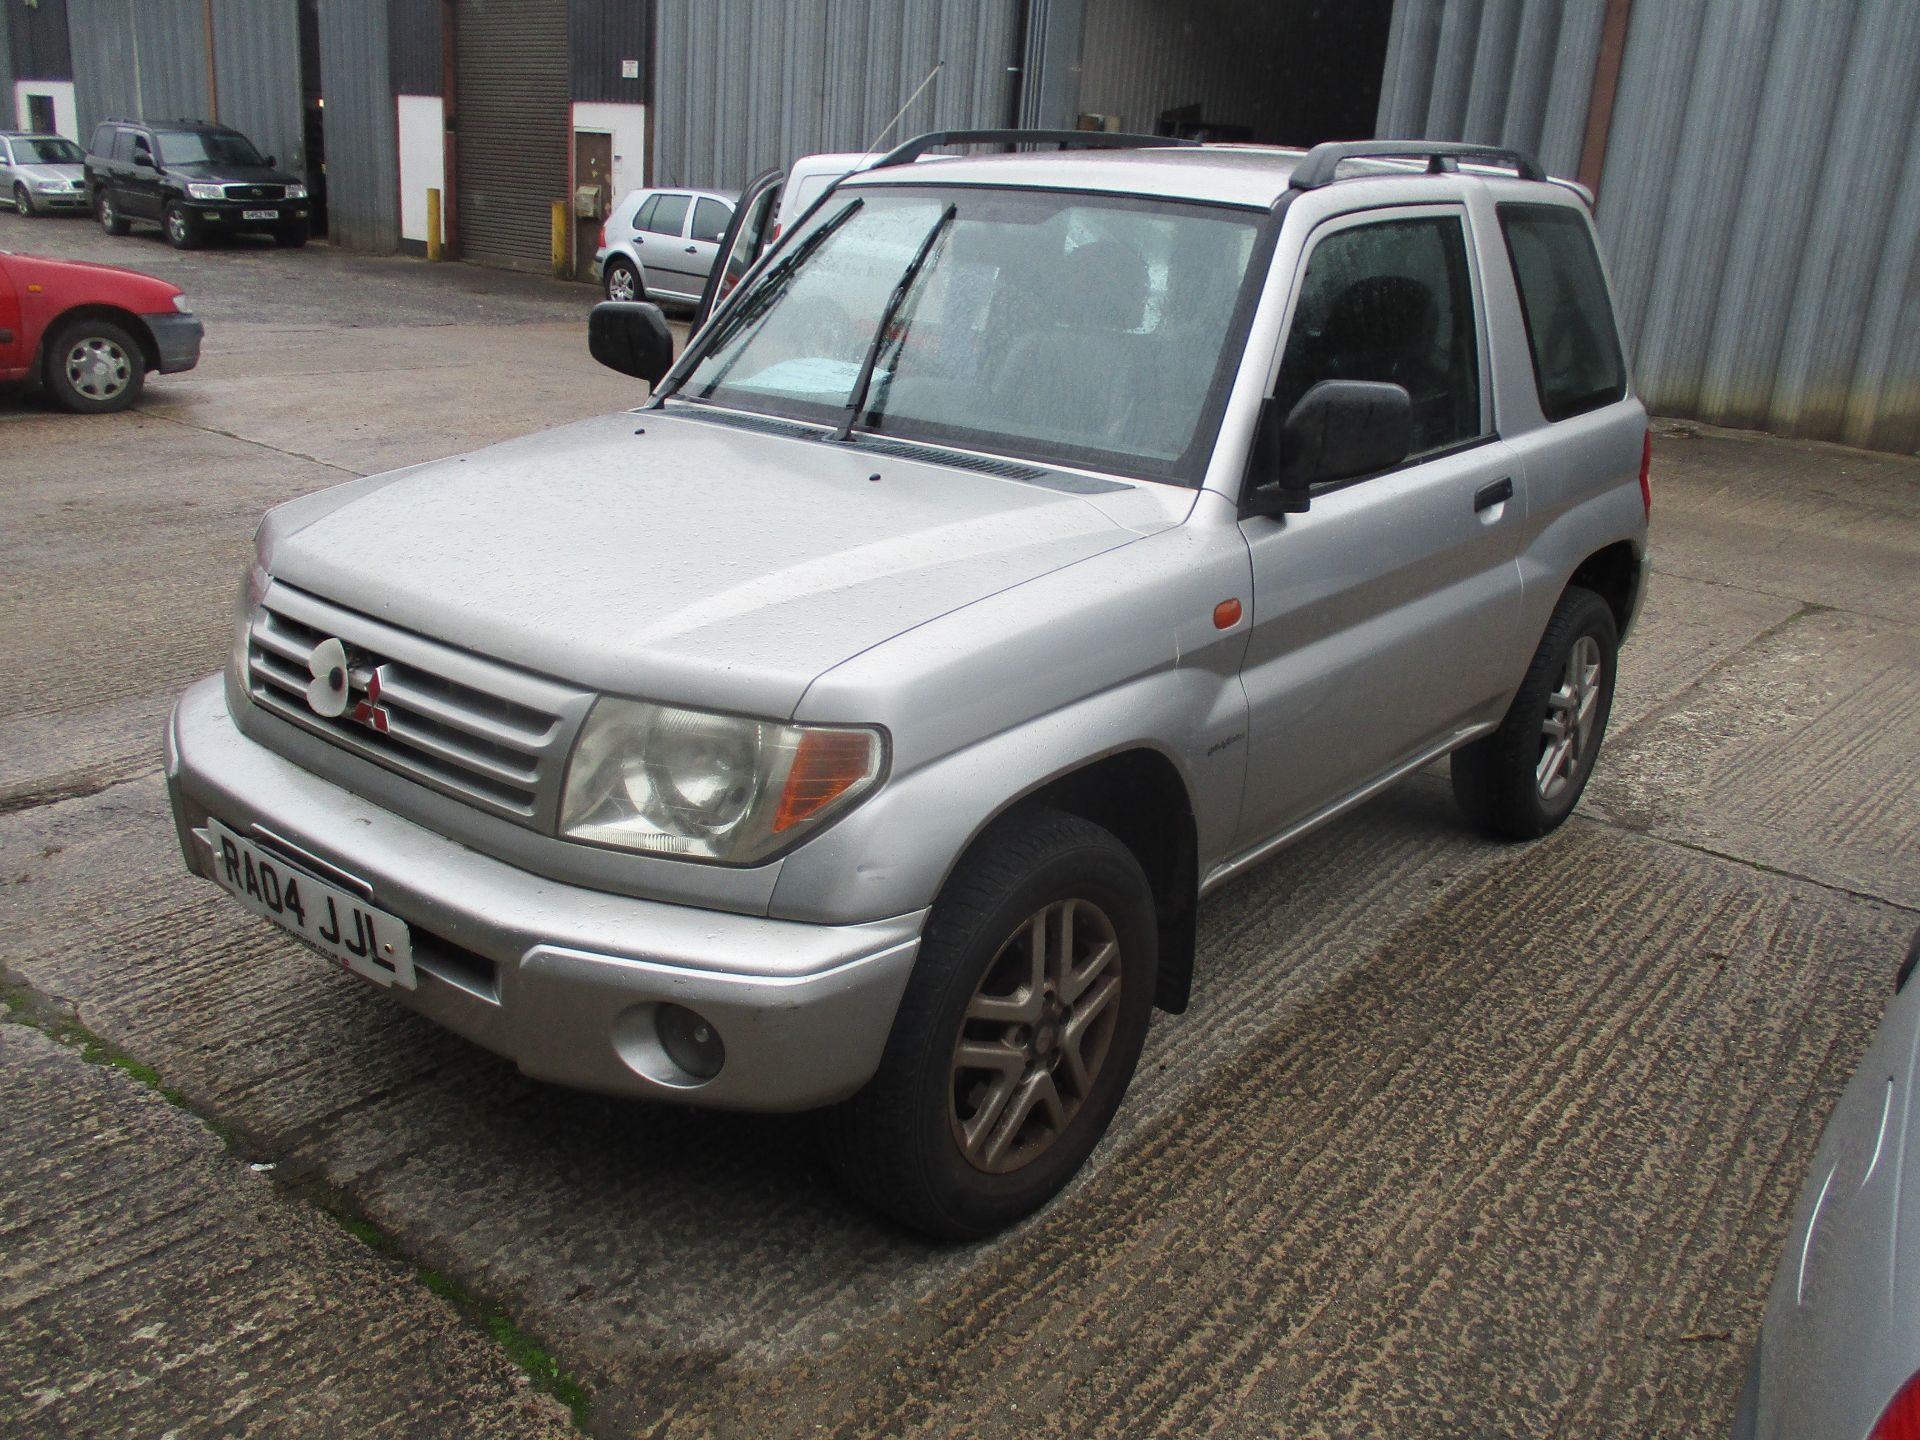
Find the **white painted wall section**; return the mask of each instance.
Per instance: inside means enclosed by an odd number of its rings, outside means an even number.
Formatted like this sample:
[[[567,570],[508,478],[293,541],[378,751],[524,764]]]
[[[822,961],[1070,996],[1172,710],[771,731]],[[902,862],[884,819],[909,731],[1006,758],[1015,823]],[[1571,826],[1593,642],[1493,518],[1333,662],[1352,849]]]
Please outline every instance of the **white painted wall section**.
[[[44,80],[18,80],[14,86],[14,128],[27,129],[31,126],[28,96],[33,95],[52,96],[56,132],[83,145],[85,141],[78,131],[74,84],[70,81]]]
[[[398,95],[397,100],[401,234],[402,240],[427,241],[427,190],[440,188],[444,207],[446,201],[444,165],[444,108],[441,96]],[[443,208],[443,238],[445,223]]]
[[[646,109],[644,105],[607,102],[575,102],[573,106],[573,127],[576,132],[607,133],[613,138],[612,187],[609,208],[628,192],[644,184],[646,144]]]

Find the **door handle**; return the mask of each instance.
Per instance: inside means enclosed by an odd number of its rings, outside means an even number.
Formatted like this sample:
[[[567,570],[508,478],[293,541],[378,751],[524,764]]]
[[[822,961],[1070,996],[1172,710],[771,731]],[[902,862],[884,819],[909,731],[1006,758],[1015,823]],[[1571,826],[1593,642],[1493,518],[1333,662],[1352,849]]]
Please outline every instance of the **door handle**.
[[[690,245],[686,248],[685,253],[692,255],[698,253],[697,247]]]
[[[1503,477],[1482,487],[1476,491],[1474,499],[1474,510],[1478,512],[1486,510],[1511,499],[1514,493],[1513,483],[1510,477]]]

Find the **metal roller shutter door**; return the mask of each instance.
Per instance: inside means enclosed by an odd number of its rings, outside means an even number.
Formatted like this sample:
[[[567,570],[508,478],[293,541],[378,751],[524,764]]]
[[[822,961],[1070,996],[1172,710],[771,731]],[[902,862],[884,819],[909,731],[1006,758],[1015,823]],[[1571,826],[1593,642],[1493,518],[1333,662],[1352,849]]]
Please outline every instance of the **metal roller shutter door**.
[[[566,0],[457,0],[455,39],[456,83],[456,203],[461,257],[516,268],[547,270],[551,264],[551,203],[567,198],[569,114],[568,34]]]

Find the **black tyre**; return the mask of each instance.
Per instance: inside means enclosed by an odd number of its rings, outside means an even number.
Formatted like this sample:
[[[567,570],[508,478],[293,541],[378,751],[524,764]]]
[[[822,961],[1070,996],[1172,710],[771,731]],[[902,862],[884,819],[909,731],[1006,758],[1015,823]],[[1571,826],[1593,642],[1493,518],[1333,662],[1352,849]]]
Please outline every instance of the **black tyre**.
[[[274,239],[277,245],[283,248],[301,248],[307,244],[309,237],[309,228],[305,223],[281,227],[273,232]]]
[[[163,216],[163,228],[169,242],[175,249],[184,250],[197,248],[202,242],[199,226],[192,215],[178,205],[168,205]]]
[[[116,209],[108,192],[103,189],[95,193],[95,214],[101,227],[106,234],[114,236],[125,236],[129,230],[129,223]]]
[[[13,196],[14,206],[18,214],[25,216],[35,216],[38,212],[37,207],[30,193],[24,185],[16,183],[13,188]]]
[[[1451,764],[1452,785],[1459,804],[1476,826],[1499,838],[1535,839],[1555,829],[1575,807],[1590,777],[1604,738],[1616,679],[1619,632],[1607,601],[1593,592],[1571,585],[1560,599],[1524,679],[1498,731],[1454,753]]]
[[[644,286],[634,266],[623,258],[613,257],[608,260],[603,268],[603,287],[607,299],[619,301],[637,301],[645,299]]]
[[[104,413],[126,409],[137,399],[145,383],[145,360],[141,348],[123,327],[103,319],[84,319],[62,326],[46,344],[44,381],[55,399],[67,409],[83,413]]]
[[[822,1116],[828,1153],[844,1185],[874,1208],[929,1236],[953,1240],[984,1236],[1038,1209],[1076,1173],[1110,1123],[1133,1074],[1150,1020],[1157,962],[1155,911],[1148,883],[1132,854],[1106,829],[1057,811],[1033,809],[1000,822],[965,857],[935,904],[878,1072],[859,1094]]]

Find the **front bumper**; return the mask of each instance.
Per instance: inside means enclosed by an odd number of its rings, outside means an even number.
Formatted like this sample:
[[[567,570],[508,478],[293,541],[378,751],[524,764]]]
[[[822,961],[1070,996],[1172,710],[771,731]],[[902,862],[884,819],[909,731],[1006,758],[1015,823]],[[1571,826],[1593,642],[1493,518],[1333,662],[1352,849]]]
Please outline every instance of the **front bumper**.
[[[309,225],[310,201],[302,199],[297,201],[279,200],[239,201],[185,201],[180,204],[202,227],[211,230],[241,231],[283,229],[295,227],[304,228]],[[249,212],[256,213],[274,211],[272,220],[246,219]]]
[[[654,902],[559,884],[471,850],[313,775],[242,734],[229,716],[220,676],[192,686],[174,709],[166,736],[166,776],[179,837],[189,870],[211,880],[216,875],[204,825],[212,817],[338,885],[344,880],[412,927],[418,989],[391,991],[400,1002],[513,1062],[530,1077],[590,1090],[750,1110],[800,1111],[850,1096],[874,1073],[918,948],[925,912],[852,925],[813,925]],[[718,1075],[702,1083],[676,1071],[660,1050],[651,1020],[662,1002],[693,1008],[720,1033],[727,1060]]]
[[[144,317],[155,341],[159,363],[157,367],[160,373],[175,373],[192,369],[197,365],[204,335],[204,327],[197,317],[186,313],[163,313]]]
[[[43,191],[35,189],[32,196],[35,203],[42,208],[61,208],[79,210],[85,210],[91,208],[88,194],[83,190]]]

